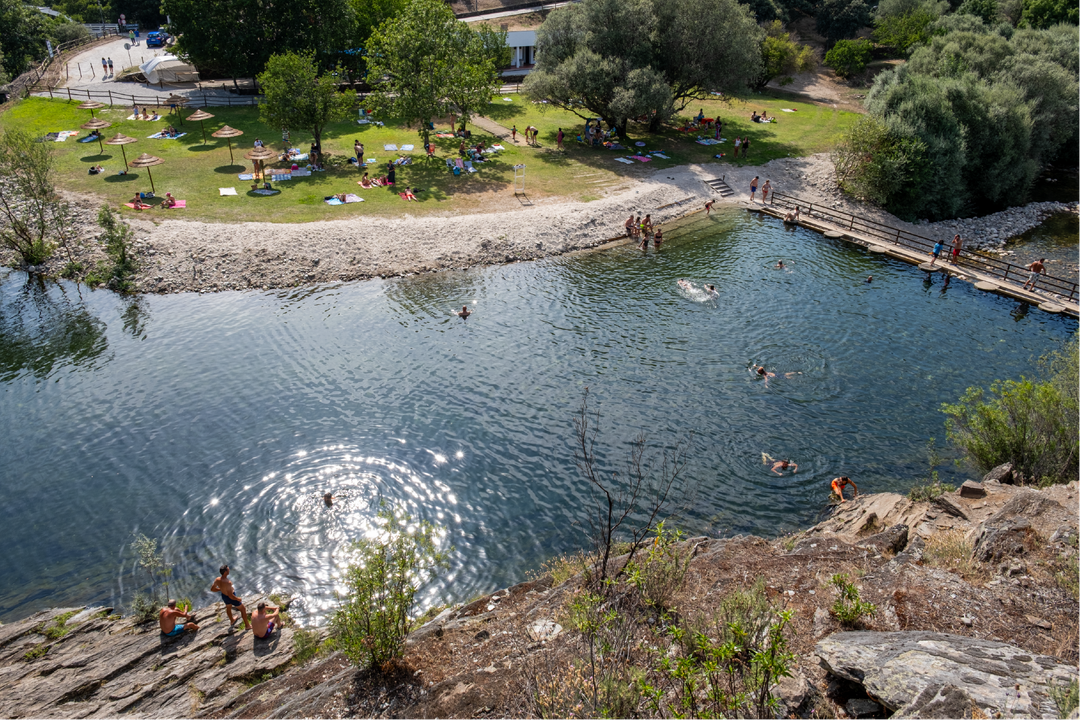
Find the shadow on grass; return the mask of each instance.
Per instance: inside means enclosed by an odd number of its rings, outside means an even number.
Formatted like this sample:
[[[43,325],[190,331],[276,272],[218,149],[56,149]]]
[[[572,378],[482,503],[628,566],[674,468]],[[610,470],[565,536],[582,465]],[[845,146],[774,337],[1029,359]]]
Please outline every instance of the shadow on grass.
[[[270,194],[262,193],[258,192],[254,190],[250,190],[245,194],[249,197],[255,199],[269,198],[281,194],[281,190],[274,189]]]
[[[238,174],[247,169],[247,165],[234,164],[221,166],[214,169],[215,172],[221,174]]]
[[[107,154],[98,154],[96,155],[80,157],[80,161],[86,163],[95,163],[100,162],[111,159],[114,156]]]
[[[215,149],[215,146],[210,144],[205,144],[201,144],[195,145],[189,145],[187,149],[191,152],[204,152],[209,151]]]
[[[140,177],[135,173],[129,172],[123,175],[111,175],[105,178],[104,181],[110,183],[124,183],[137,180]]]

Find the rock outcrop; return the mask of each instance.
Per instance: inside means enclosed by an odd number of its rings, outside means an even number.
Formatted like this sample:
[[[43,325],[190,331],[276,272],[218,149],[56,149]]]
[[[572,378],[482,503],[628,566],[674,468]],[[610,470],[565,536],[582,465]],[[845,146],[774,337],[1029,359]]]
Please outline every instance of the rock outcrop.
[[[837,632],[817,644],[815,652],[829,672],[862,685],[870,696],[901,717],[970,717],[974,706],[984,713],[1004,712],[1007,717],[1022,718],[1058,717],[1059,713],[1050,695],[1051,686],[1065,687],[1077,679],[1078,669],[1045,655],[1036,655],[1006,643],[942,633],[918,631],[914,632]]]

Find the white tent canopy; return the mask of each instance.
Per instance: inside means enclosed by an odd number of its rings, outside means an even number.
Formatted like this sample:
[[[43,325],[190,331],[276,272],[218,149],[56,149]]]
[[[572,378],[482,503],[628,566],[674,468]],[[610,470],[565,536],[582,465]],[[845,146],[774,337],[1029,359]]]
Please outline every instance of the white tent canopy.
[[[199,80],[198,72],[195,67],[171,55],[161,55],[153,58],[140,66],[141,71],[149,83],[171,83],[194,82]]]

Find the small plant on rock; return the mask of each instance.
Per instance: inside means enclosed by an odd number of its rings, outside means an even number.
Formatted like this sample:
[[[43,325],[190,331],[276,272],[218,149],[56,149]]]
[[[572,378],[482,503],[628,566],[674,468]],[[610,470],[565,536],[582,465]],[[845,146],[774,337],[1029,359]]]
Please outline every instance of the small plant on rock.
[[[665,524],[662,520],[655,528],[655,539],[642,559],[629,563],[625,570],[629,584],[637,589],[646,605],[658,611],[662,611],[668,608],[674,596],[683,585],[693,554],[679,545],[682,539],[682,533],[678,530],[672,531],[665,529]]]
[[[1068,685],[1060,686],[1055,683],[1051,682],[1048,688],[1048,692],[1055,705],[1061,719],[1070,717],[1080,704],[1080,684],[1076,679],[1072,679]]]
[[[955,486],[940,481],[939,474],[936,468],[941,464],[942,459],[936,448],[936,438],[930,438],[927,444],[928,475],[918,484],[912,487],[908,493],[908,499],[915,502],[924,501],[932,501],[945,494],[955,490]]]
[[[876,605],[861,600],[859,590],[854,584],[850,582],[846,574],[834,574],[830,581],[836,592],[836,598],[829,611],[843,626],[854,627],[864,616],[871,617],[875,615],[877,610]]]
[[[85,279],[90,286],[103,285],[119,293],[129,293],[135,290],[134,278],[137,268],[135,253],[132,247],[133,233],[130,227],[115,213],[105,205],[98,214],[98,222],[104,231],[101,238],[111,262],[100,263]]]

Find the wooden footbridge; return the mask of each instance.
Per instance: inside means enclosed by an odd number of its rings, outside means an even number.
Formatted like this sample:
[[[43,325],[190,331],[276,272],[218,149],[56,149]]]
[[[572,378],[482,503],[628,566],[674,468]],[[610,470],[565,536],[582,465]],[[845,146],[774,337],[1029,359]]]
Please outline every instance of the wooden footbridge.
[[[936,241],[914,233],[793,196],[774,191],[769,204],[747,206],[748,210],[783,219],[788,210],[799,209],[801,217],[796,224],[822,233],[826,237],[846,240],[863,246],[873,253],[878,253],[916,265],[926,272],[941,272],[972,283],[979,290],[995,293],[1037,306],[1046,312],[1080,317],[1077,282],[1047,274],[1041,274],[1033,290],[1024,290],[1023,285],[1029,275],[1027,269],[992,256],[964,249],[954,265],[949,259],[951,247],[947,242],[939,260],[931,267],[928,263],[929,256]]]

